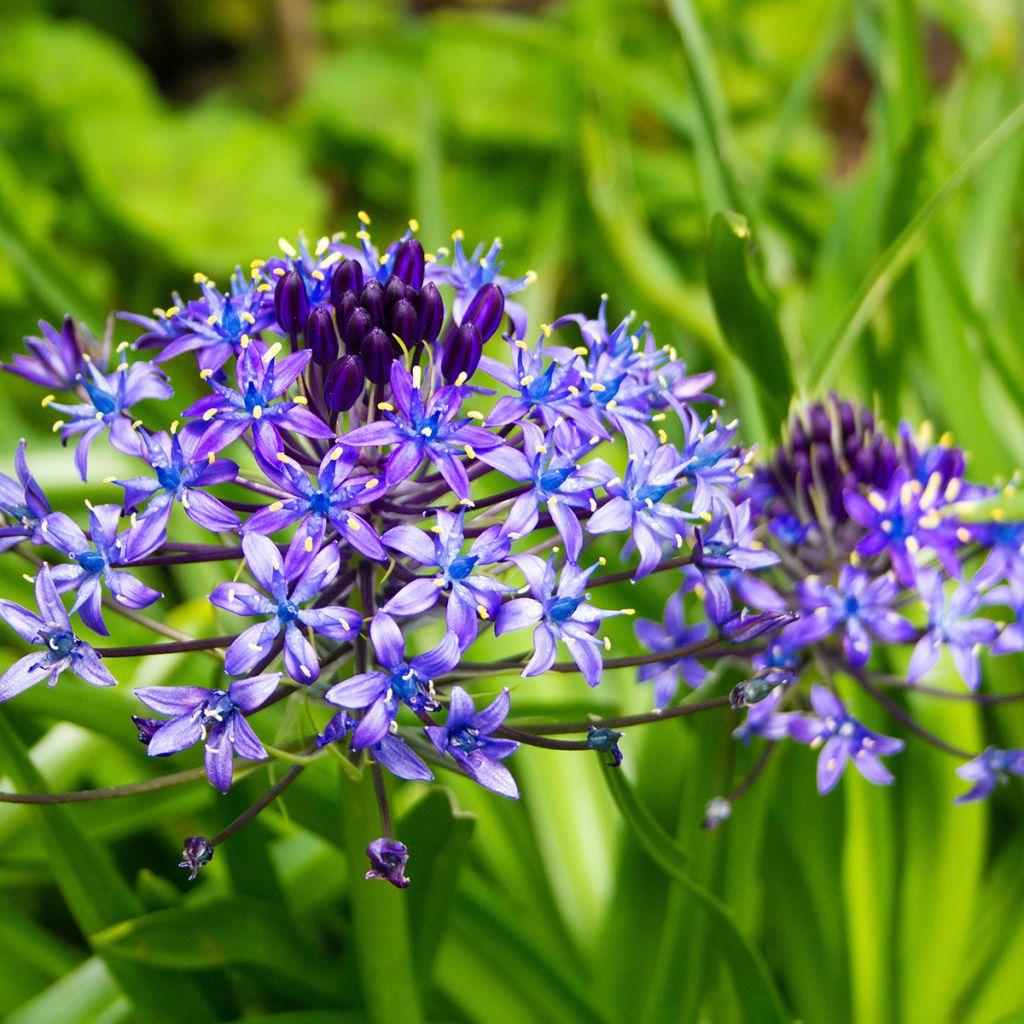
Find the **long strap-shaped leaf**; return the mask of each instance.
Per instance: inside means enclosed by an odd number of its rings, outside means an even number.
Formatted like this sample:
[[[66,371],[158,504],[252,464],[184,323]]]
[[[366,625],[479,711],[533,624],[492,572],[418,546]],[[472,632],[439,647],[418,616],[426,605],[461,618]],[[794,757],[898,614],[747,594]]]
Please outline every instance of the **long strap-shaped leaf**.
[[[681,868],[687,856],[639,801],[620,769],[606,768],[603,773],[612,796],[629,827],[645,850],[667,875],[686,889],[698,904],[716,923],[716,933],[722,949],[724,962],[731,974],[737,998],[743,1010],[743,1019],[767,1024],[788,1022],[792,1019],[787,1013],[775,986],[766,963],[739,928],[728,906],[712,893],[689,877]]]
[[[815,392],[828,386],[859,335],[919,248],[926,230],[934,218],[972,177],[1024,127],[1024,104],[1021,104],[990,133],[927,201],[878,259],[850,302],[812,368],[809,381],[810,391]]]

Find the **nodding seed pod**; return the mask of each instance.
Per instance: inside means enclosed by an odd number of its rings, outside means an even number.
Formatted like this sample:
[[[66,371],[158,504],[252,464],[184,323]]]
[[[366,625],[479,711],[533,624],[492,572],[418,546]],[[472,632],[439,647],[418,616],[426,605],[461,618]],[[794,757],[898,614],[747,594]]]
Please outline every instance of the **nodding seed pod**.
[[[293,269],[280,276],[275,288],[274,299],[275,315],[280,326],[287,334],[294,341],[304,328],[309,314],[309,301],[305,284],[299,272]]]
[[[471,301],[462,319],[462,324],[473,323],[478,329],[483,343],[491,338],[500,325],[504,314],[504,295],[499,287],[491,283],[480,288]]]
[[[394,357],[391,338],[380,328],[374,327],[368,333],[363,341],[361,357],[364,364],[367,379],[376,384],[383,384],[389,380],[391,367]]]
[[[350,293],[357,295],[362,290],[364,282],[362,266],[354,259],[343,259],[338,264],[331,282],[330,296],[332,304],[337,308],[345,294]]]
[[[421,339],[428,344],[432,344],[439,335],[445,314],[444,303],[439,291],[434,283],[430,281],[419,294],[419,323],[418,332]]]
[[[343,331],[343,335],[347,354],[356,355],[360,354],[364,339],[374,325],[370,313],[362,307],[357,307],[350,315]]]
[[[483,344],[479,331],[474,324],[465,323],[455,331],[445,346],[441,362],[442,375],[448,383],[453,383],[464,373],[466,380],[473,375],[481,359]]]
[[[377,281],[369,281],[359,294],[359,305],[368,311],[375,326],[384,326],[384,307],[383,290]]]
[[[339,340],[330,306],[318,305],[311,311],[306,323],[304,339],[306,347],[311,351],[313,360],[321,366],[328,366],[337,359],[339,352]]]
[[[419,341],[418,332],[419,318],[413,304],[405,299],[401,299],[395,304],[390,313],[389,320],[389,328],[392,333],[408,345],[413,345]]]
[[[328,409],[333,415],[349,410],[359,398],[365,385],[366,377],[366,369],[360,357],[355,355],[347,355],[339,359],[327,374],[324,386],[324,398]]]
[[[421,288],[423,283],[425,264],[425,256],[422,244],[414,237],[398,244],[393,265],[393,273],[406,284],[417,290]]]

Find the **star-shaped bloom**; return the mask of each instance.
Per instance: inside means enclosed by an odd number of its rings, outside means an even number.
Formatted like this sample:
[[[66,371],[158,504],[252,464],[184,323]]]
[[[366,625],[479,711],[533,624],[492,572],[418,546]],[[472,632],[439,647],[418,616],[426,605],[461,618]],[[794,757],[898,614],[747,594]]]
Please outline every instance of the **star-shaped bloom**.
[[[956,769],[956,775],[973,783],[972,788],[967,792],[956,797],[954,802],[960,804],[983,799],[990,794],[998,782],[1005,782],[1009,774],[1024,775],[1024,750],[1005,750],[988,747],[982,754]]]
[[[389,487],[409,478],[426,458],[432,462],[460,500],[470,501],[470,483],[461,459],[464,452],[473,458],[477,452],[500,447],[504,442],[495,434],[473,424],[470,418],[457,419],[462,400],[459,387],[443,386],[425,399],[419,367],[410,373],[398,360],[391,365],[390,377],[392,397],[390,403],[377,403],[387,419],[367,424],[340,438],[343,444],[359,447],[395,445],[385,464],[385,480]]]
[[[635,624],[635,632],[639,643],[652,652],[664,652],[695,643],[708,636],[705,622],[690,626],[686,624],[683,594],[678,590],[669,599],[665,608],[663,624],[645,619],[638,619]],[[693,654],[639,667],[638,682],[653,682],[654,708],[662,709],[675,698],[681,680],[693,688],[700,686],[706,677],[707,671]]]
[[[191,686],[169,686],[138,688],[133,691],[140,700],[155,711],[172,717],[155,730],[147,745],[148,756],[164,756],[179,752],[200,741],[204,743],[205,770],[211,784],[223,793],[227,792],[232,782],[234,752],[249,760],[263,760],[268,754],[244,716],[258,710],[276,690],[281,674],[276,672],[233,681],[226,690]]]
[[[358,749],[375,745],[388,733],[401,705],[405,704],[415,712],[430,712],[440,708],[433,691],[433,678],[455,668],[459,661],[461,653],[457,636],[452,632],[447,632],[439,645],[429,651],[406,660],[404,636],[394,620],[382,610],[371,620],[370,635],[381,671],[360,673],[332,687],[324,697],[330,702],[348,708],[368,708],[353,733],[352,748]]]
[[[947,646],[959,673],[969,689],[976,690],[980,683],[980,667],[978,657],[982,647],[992,643],[999,635],[999,625],[992,620],[972,617],[981,604],[982,597],[972,585],[966,583],[960,584],[947,599],[943,578],[934,570],[918,571],[918,589],[928,610],[928,629],[915,646],[908,668],[908,683],[914,683],[933,667],[943,646]]]
[[[8,550],[23,540],[34,536],[41,520],[50,513],[51,507],[44,493],[29,469],[26,458],[26,441],[22,438],[16,450],[14,462],[17,481],[0,472],[0,512],[12,522],[10,526],[0,528],[0,552]]]
[[[105,342],[101,344],[95,341],[86,329],[66,316],[59,331],[43,320],[39,324],[43,337],[28,336],[23,339],[31,355],[15,354],[10,365],[0,364],[1,368],[42,386],[57,391],[72,391],[76,389],[89,359],[102,370],[106,369],[110,346]]]
[[[53,686],[62,672],[68,669],[89,684],[97,686],[111,686],[117,683],[90,645],[76,636],[72,630],[69,617],[57,592],[48,566],[44,564],[35,576],[35,595],[38,615],[9,600],[0,599],[0,616],[20,636],[29,643],[43,647],[41,652],[30,653],[16,662],[0,676],[0,701],[4,701],[45,679]]]
[[[152,553],[164,541],[165,531],[159,520],[133,520],[128,528],[119,534],[118,529],[122,520],[122,509],[116,505],[92,506],[89,511],[90,539],[65,513],[53,512],[42,521],[38,532],[41,539],[75,561],[69,564],[55,565],[50,572],[59,592],[76,591],[72,612],[77,612],[89,627],[102,635],[108,635],[102,612],[102,587],[106,587],[120,605],[133,609],[146,608],[163,595],[117,567],[128,566]]]
[[[510,706],[510,692],[505,688],[488,707],[477,714],[472,697],[460,687],[452,686],[447,720],[444,726],[426,726],[424,731],[442,756],[450,754],[469,776],[484,787],[509,798],[518,798],[519,794],[514,778],[501,761],[515,752],[519,744],[510,740],[492,738],[492,734],[500,728],[508,714]]]
[[[804,615],[789,628],[786,635],[792,645],[807,645],[823,639],[839,625],[844,627],[843,651],[849,664],[856,668],[862,667],[870,657],[873,636],[892,644],[908,642],[916,638],[916,631],[911,623],[891,608],[901,588],[890,572],[873,579],[862,569],[847,564],[840,571],[836,587],[811,578],[798,582],[797,591]]]
[[[239,473],[237,464],[226,458],[198,458],[196,454],[203,432],[190,426],[181,431],[151,435],[142,428],[137,429],[142,445],[141,455],[155,471],[155,477],[141,476],[112,482],[125,489],[124,505],[127,511],[135,511],[148,501],[148,506],[139,515],[139,519],[157,518],[166,525],[174,502],[180,503],[188,516],[201,527],[216,532],[237,530],[240,522],[237,514],[201,488],[234,481]]]
[[[848,713],[840,700],[826,688],[820,685],[813,685],[811,699],[816,715],[800,715],[789,722],[790,736],[799,742],[821,747],[817,769],[817,784],[819,792],[823,794],[833,789],[842,775],[848,762],[852,762],[860,774],[870,782],[883,785],[892,783],[893,777],[878,758],[900,752],[904,745],[901,740],[881,735],[867,728]]]
[[[76,381],[89,401],[76,404],[57,403],[48,395],[43,405],[68,416],[68,420],[58,420],[53,429],[60,429],[62,442],[66,443],[70,437],[80,435],[75,451],[75,464],[83,480],[87,479],[88,452],[93,441],[106,430],[110,430],[110,442],[120,453],[138,455],[139,439],[132,426],[131,406],[146,399],[168,399],[174,392],[163,371],[148,363],[138,362],[130,365],[123,361],[112,374],[105,374],[90,360],[86,360],[86,366]]]
[[[184,411],[183,416],[201,417],[208,425],[196,450],[196,457],[201,459],[218,452],[252,428],[255,453],[267,463],[275,463],[278,452],[283,450],[280,431],[287,430],[303,436],[322,439],[334,437],[332,430],[304,406],[304,402],[282,398],[309,364],[311,353],[304,349],[277,360],[275,347],[268,348],[254,341],[244,346],[236,364],[237,391],[220,383],[207,370],[203,373],[214,394],[203,397]]]
[[[386,732],[379,741],[368,748],[374,759],[396,776],[408,780],[432,781],[434,777],[432,772],[425,763],[399,736]],[[341,741],[359,723],[346,711],[341,711],[332,718],[316,740],[318,749],[330,743]]]
[[[301,520],[302,526],[296,532],[292,543],[293,559],[320,549],[328,522],[355,549],[373,560],[384,561],[387,555],[379,537],[369,522],[353,510],[381,496],[385,491],[378,477],[365,475],[349,477],[357,463],[358,450],[340,445],[331,449],[321,461],[315,484],[311,482],[305,469],[283,453],[272,475],[275,484],[293,497],[276,501],[250,518],[242,528],[243,536],[252,533],[270,535]]]
[[[437,523],[431,535],[411,525],[401,525],[388,530],[383,537],[385,545],[436,571],[433,575],[416,579],[408,583],[383,605],[387,614],[404,616],[421,614],[437,604],[443,592],[447,595],[446,618],[447,628],[458,636],[460,647],[464,651],[477,637],[477,619],[490,620],[496,615],[502,594],[514,591],[513,587],[478,571],[481,566],[501,562],[506,558],[511,544],[500,526],[489,527],[474,539],[464,555],[464,509],[456,515],[445,511],[437,512]]]
[[[511,558],[524,574],[532,596],[514,599],[501,606],[495,621],[495,635],[535,626],[533,636],[534,652],[522,673],[523,677],[543,674],[555,663],[557,640],[563,642],[589,685],[594,687],[600,682],[603,666],[602,652],[606,642],[595,636],[600,620],[620,614],[631,614],[633,610],[619,611],[598,609],[588,603],[585,585],[598,563],[583,571],[569,562],[563,567],[557,583],[553,555],[547,562],[534,555],[522,555]]]
[[[300,608],[303,604],[316,598],[335,579],[340,565],[338,545],[334,541],[318,553],[291,585],[292,568],[269,539],[255,534],[243,537],[242,546],[249,571],[270,597],[246,583],[225,583],[217,586],[210,596],[211,603],[236,615],[271,617],[246,629],[232,642],[225,655],[225,669],[229,675],[240,675],[250,670],[268,654],[275,638],[284,630],[284,662],[289,675],[298,682],[309,684],[319,678],[320,666],[315,649],[300,627],[304,626],[332,640],[346,642],[354,639],[363,620],[359,612],[337,606]]]
[[[677,548],[681,543],[688,522],[694,515],[665,500],[669,493],[680,487],[680,477],[685,461],[671,444],[653,446],[643,457],[630,459],[624,479],[615,479],[606,485],[609,498],[588,520],[587,531],[591,533],[630,532],[629,544],[634,544],[640,554],[640,561],[633,578],[638,579],[650,573],[661,562],[663,543],[670,540]]]

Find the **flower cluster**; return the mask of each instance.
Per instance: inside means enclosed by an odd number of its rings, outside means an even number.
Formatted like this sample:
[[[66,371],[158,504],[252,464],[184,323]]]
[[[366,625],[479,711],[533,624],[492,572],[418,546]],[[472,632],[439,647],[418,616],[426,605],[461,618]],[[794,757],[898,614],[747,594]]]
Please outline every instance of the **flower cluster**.
[[[170,756],[202,743],[208,780],[223,793],[233,782],[235,755],[257,765],[288,753],[259,738],[261,712],[283,700],[301,701],[324,721],[290,752],[301,756],[262,807],[311,759],[331,752],[374,775],[384,835],[369,845],[370,876],[404,887],[408,850],[393,836],[382,772],[421,782],[449,769],[506,798],[520,795],[507,761],[523,742],[598,752],[612,768],[622,761],[621,732],[592,720],[551,727],[586,739],[553,742],[539,725],[515,722],[510,692],[494,679],[568,671],[597,687],[612,669],[637,668],[640,683],[652,683],[655,710],[610,724],[667,721],[686,689],[712,690],[744,665],[731,702],[749,710],[735,735],[820,745],[818,788],[832,789],[849,761],[872,782],[892,781],[881,760],[903,746],[858,722],[835,693],[841,675],[876,693],[871,671],[877,647],[908,647],[907,685],[918,685],[947,647],[969,689],[980,686],[979,652],[1023,649],[1024,524],[972,521],[969,508],[991,492],[965,482],[963,454],[944,440],[929,445],[905,428],[891,441],[867,412],[833,398],[795,416],[784,445],[758,469],[734,422],[720,419],[710,373],[694,374],[632,314],[613,324],[605,296],[593,315],[571,314],[533,329],[515,296],[533,279],[503,277],[500,247],[425,251],[414,225],[382,251],[374,245],[363,213],[354,246],[340,237],[280,244],[282,253],[234,272],[226,290],[197,273],[198,295],[147,315],[120,314],[143,332],[132,343],[97,343],[69,319],[59,331],[47,325],[5,369],[45,388],[63,443],[76,436],[75,466],[87,481],[89,447],[104,436],[129,470],[102,482],[121,493],[79,516],[53,510],[19,446],[13,477],[0,476],[0,549],[34,563],[37,613],[4,600],[4,618],[24,640],[43,649],[16,662],[0,679],[0,701],[68,668],[94,686],[115,683],[102,658],[204,651],[221,660],[219,682],[139,688],[137,698],[162,718],[133,718],[149,756]],[[160,603],[172,565],[217,565],[221,582],[205,594],[228,635],[185,639],[142,611]],[[661,621],[637,620],[634,636],[647,652],[607,657],[614,644],[630,637],[614,589],[636,585],[633,603],[650,607],[667,580],[671,594]],[[95,649],[75,633],[71,616],[104,637],[120,616],[170,637],[171,643]],[[989,749],[961,770],[978,798],[1000,777],[1023,769],[1020,752]],[[183,857],[193,875],[231,829],[213,841],[190,836]],[[519,640],[519,654],[480,661],[510,634]],[[162,419],[173,385],[183,399]],[[987,616],[993,604],[1010,610],[1001,621]]]

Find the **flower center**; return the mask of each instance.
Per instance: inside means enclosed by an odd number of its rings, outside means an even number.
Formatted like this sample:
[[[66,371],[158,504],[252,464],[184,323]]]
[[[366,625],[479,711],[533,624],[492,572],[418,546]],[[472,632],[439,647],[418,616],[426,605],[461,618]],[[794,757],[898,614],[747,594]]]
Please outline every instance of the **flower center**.
[[[89,573],[100,573],[106,566],[106,559],[99,552],[93,551],[86,551],[76,557],[79,565]]]
[[[457,580],[464,580],[469,576],[477,561],[477,556],[459,556],[449,564],[447,574],[450,579]]]
[[[286,624],[297,620],[299,615],[299,609],[291,600],[286,600],[279,603],[277,611],[277,615],[281,622]]]
[[[227,720],[236,708],[227,691],[217,690],[212,693],[210,698],[201,709],[201,714],[204,724],[211,721],[222,722]]]
[[[463,727],[450,733],[448,742],[449,746],[457,749],[464,753],[469,753],[477,749],[481,746],[478,729],[469,727]]]
[[[65,631],[51,633],[43,633],[42,637],[48,649],[60,658],[67,658],[74,652],[79,642],[72,632]]]
[[[178,471],[170,467],[156,467],[156,478],[165,491],[176,492],[181,482],[181,476]]]
[[[325,516],[329,510],[330,506],[330,496],[322,490],[318,490],[309,498],[309,508],[315,514],[321,516]]]
[[[418,692],[418,679],[415,673],[404,663],[391,674],[390,686],[395,696],[402,700],[408,700]]]
[[[563,622],[568,620],[574,614],[582,600],[581,598],[561,597],[552,601],[548,608],[548,616],[553,620],[557,622]]]

